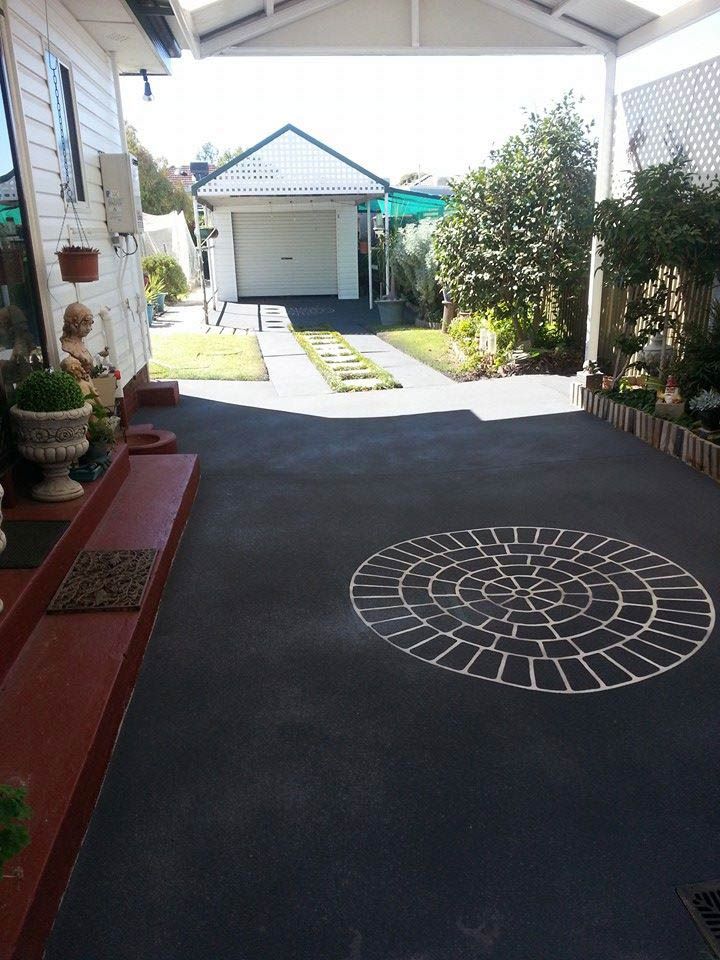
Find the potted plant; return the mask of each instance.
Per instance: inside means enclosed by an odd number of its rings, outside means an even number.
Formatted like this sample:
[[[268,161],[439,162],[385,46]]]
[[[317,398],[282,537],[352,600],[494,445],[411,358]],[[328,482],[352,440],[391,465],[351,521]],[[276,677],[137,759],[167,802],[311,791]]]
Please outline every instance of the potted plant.
[[[18,449],[25,458],[38,464],[43,471],[44,479],[32,489],[34,499],[51,502],[71,500],[83,495],[83,487],[68,476],[70,464],[85,453],[89,444],[86,434],[88,422],[92,409],[76,380],[65,371],[39,370],[32,373],[17,386],[16,403],[11,409]]]
[[[715,430],[720,429],[720,391],[713,388],[709,389],[701,390],[688,404],[689,409],[700,419],[704,427],[709,430]]]
[[[119,421],[118,417],[109,415],[107,410],[101,402],[95,400],[92,404],[92,413],[88,422],[87,435],[89,446],[83,458],[85,463],[94,463],[107,460],[109,450],[115,443],[115,434]]]
[[[99,250],[88,246],[80,246],[69,244],[57,252],[61,276],[64,281],[76,283],[81,282],[93,282],[98,280],[99,274]]]
[[[24,849],[30,841],[29,834],[25,824],[32,817],[32,811],[26,802],[27,788],[23,786],[14,786],[7,784],[0,784],[0,877],[2,877],[5,863],[14,857]],[[21,876],[21,872],[15,875]]]
[[[156,302],[162,293],[164,301],[164,293],[162,290],[160,278],[153,276],[149,276],[145,284],[145,289],[146,305],[148,325],[152,327],[152,321],[156,312]]]

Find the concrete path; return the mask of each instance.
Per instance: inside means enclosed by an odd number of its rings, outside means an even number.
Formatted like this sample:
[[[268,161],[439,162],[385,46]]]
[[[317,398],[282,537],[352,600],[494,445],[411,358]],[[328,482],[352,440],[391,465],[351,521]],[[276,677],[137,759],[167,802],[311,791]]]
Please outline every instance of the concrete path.
[[[454,382],[443,374],[398,349],[372,333],[348,333],[344,336],[352,346],[375,363],[391,373],[403,388],[419,388],[432,387],[447,388],[452,386]]]
[[[325,395],[331,393],[330,387],[314,366],[293,335],[286,330],[275,329],[268,332],[261,332],[257,334],[259,344],[268,372],[273,387],[279,397],[296,397]]]
[[[596,419],[570,408],[563,378],[529,378],[367,394],[278,398],[270,384],[194,383],[179,408],[140,410],[137,418],[176,431],[181,449],[200,452],[203,478],[121,734],[47,952],[47,960],[206,960],[701,960],[703,944],[674,890],[678,885],[717,878],[719,637],[695,641],[708,599],[668,600],[698,581],[720,602],[716,545],[720,540],[720,490],[709,478]],[[476,559],[487,528],[501,531],[490,555],[511,557],[506,544],[554,572],[536,601],[547,610],[559,585],[570,604],[594,589],[591,617],[614,617],[616,646],[641,618],[666,610],[658,647],[624,660],[630,682],[611,690],[563,695],[528,688],[506,660],[501,681],[461,671],[466,648],[406,651],[400,634],[384,640],[382,607],[397,603],[397,577],[431,546],[449,575],[434,578],[435,597],[454,609],[436,620],[434,646],[475,603],[491,558],[474,564],[467,578],[447,568],[448,552]],[[588,550],[610,538],[639,546],[622,554],[651,588],[648,592],[597,554],[578,567],[576,531],[589,531]],[[426,603],[432,577],[421,569],[406,584],[405,603]],[[508,618],[531,602],[503,579],[494,586],[507,596]],[[349,599],[353,574],[380,550],[383,565],[355,584],[357,611]],[[635,598],[616,616],[608,576]],[[562,530],[556,553],[575,558],[557,562],[546,551]],[[665,557],[678,567],[651,583]],[[547,650],[541,666],[549,668],[566,654]],[[638,614],[647,593],[656,597],[656,609]],[[570,682],[582,685],[577,663]]]

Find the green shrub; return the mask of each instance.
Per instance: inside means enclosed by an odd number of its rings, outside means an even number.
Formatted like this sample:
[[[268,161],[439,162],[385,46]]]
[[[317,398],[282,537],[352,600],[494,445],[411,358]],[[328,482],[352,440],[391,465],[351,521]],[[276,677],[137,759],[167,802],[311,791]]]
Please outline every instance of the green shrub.
[[[437,267],[433,243],[433,235],[437,226],[437,221],[427,219],[399,228],[393,239],[391,249],[391,260],[398,292],[402,296],[418,308],[422,319],[428,320],[438,316],[441,310],[441,291],[436,277]]]
[[[39,370],[33,372],[18,385],[16,392],[16,404],[19,409],[40,412],[55,412],[78,409],[85,404],[86,399],[77,381],[69,374],[63,371]]]
[[[156,281],[160,284],[160,291],[165,293],[170,300],[177,300],[187,295],[189,291],[187,280],[177,260],[169,254],[155,254],[143,258],[142,263],[143,270],[149,277],[151,282]]]
[[[710,328],[706,329],[700,324],[690,324],[680,332],[678,357],[671,362],[671,372],[676,376],[681,396],[690,399],[702,390],[713,389],[720,389],[720,304],[716,301],[713,306]]]
[[[29,835],[24,823],[32,816],[32,811],[25,802],[26,788],[22,787],[15,788],[5,784],[0,784],[0,874],[5,863],[20,852],[29,842]]]
[[[635,388],[627,389],[621,389],[615,388],[610,390],[603,391],[601,392],[615,402],[649,413],[654,414],[657,397],[656,389]]]

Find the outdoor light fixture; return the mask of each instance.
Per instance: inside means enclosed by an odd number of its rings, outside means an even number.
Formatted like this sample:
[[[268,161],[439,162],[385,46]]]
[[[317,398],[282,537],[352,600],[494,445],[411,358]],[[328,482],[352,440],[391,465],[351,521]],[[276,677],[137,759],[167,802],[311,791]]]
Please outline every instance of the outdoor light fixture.
[[[142,69],[140,73],[144,81],[144,86],[143,101],[153,101],[153,96],[151,86],[148,77],[146,69]]]

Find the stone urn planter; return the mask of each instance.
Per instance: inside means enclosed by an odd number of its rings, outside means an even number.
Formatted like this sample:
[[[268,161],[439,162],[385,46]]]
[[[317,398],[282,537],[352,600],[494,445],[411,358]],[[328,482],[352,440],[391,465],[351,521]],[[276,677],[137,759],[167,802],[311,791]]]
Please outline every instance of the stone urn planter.
[[[400,325],[403,321],[404,301],[401,299],[379,299],[377,302],[381,325],[386,326]]]
[[[85,403],[81,408],[52,412],[43,412],[18,409],[17,405],[11,408],[17,445],[22,456],[40,466],[45,478],[31,490],[34,499],[47,502],[67,501],[83,496],[83,486],[68,476],[70,465],[87,451],[89,444],[86,434],[88,421],[93,409],[89,403]]]

